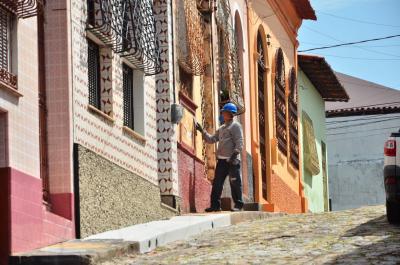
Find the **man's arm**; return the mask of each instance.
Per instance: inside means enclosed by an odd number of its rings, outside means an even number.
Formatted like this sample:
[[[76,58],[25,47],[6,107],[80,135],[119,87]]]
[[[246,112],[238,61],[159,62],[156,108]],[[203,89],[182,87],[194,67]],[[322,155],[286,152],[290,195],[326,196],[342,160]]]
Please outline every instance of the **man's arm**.
[[[236,123],[232,126],[231,132],[233,141],[235,146],[234,148],[234,152],[238,154],[239,154],[242,152],[243,146],[243,132],[240,124]]]
[[[218,142],[219,140],[219,128],[213,135],[208,133],[208,132],[204,130],[203,133],[203,139],[204,139],[206,143],[212,144]]]
[[[206,143],[212,144],[218,142],[219,140],[219,128],[214,135],[212,135],[205,131],[200,124],[196,122],[195,124],[196,130],[197,130],[202,133],[204,139]]]

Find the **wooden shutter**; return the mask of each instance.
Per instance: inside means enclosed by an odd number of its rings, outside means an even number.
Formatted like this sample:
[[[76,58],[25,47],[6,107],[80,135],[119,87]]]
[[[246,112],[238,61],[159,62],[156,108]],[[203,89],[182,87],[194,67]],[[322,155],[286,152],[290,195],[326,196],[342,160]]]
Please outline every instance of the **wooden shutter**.
[[[265,99],[265,76],[266,68],[265,55],[263,43],[260,33],[258,33],[257,38],[257,48],[258,58],[257,63],[258,85],[258,107],[259,129],[259,143],[261,163],[262,191],[263,197],[266,201],[268,199],[267,186],[267,164],[266,143],[268,140],[266,134],[266,127],[267,123],[265,110],[266,106]]]
[[[289,86],[290,90],[289,101],[288,106],[289,104],[289,134],[290,160],[291,164],[297,169],[299,169],[299,150],[298,127],[298,115],[297,86],[297,82],[296,73],[294,68],[291,68],[289,76]]]
[[[100,76],[100,61],[99,46],[91,40],[88,40],[88,77],[89,99],[89,104],[98,109],[101,109],[101,105]]]
[[[124,122],[124,126],[126,126],[134,130],[134,94],[133,88],[134,90],[133,83],[133,72],[132,68],[131,68],[125,64],[123,64],[123,94]]]
[[[0,8],[0,68],[4,69],[8,71],[9,69],[9,55],[8,57],[9,51],[9,13],[5,10],[2,8]]]
[[[286,119],[286,86],[285,65],[284,60],[283,53],[281,48],[279,48],[276,55],[275,60],[275,78],[274,82],[275,86],[275,116],[276,124],[275,122],[276,130],[276,135],[278,143],[278,147],[281,152],[285,155],[287,155],[287,142]]]

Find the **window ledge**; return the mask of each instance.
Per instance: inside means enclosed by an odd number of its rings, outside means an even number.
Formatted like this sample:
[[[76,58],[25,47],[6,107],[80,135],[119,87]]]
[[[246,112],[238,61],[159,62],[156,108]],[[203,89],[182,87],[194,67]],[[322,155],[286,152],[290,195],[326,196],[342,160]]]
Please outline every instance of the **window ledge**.
[[[101,117],[110,122],[114,123],[115,121],[115,119],[102,111],[93,106],[89,105],[88,104],[87,108],[89,111]]]
[[[136,132],[130,128],[126,126],[123,126],[123,131],[128,134],[132,137],[141,142],[144,144],[146,143],[146,138],[142,135]]]
[[[23,94],[18,91],[18,90],[4,82],[0,80],[0,89],[2,89],[6,91],[19,98],[24,96],[23,95]]]

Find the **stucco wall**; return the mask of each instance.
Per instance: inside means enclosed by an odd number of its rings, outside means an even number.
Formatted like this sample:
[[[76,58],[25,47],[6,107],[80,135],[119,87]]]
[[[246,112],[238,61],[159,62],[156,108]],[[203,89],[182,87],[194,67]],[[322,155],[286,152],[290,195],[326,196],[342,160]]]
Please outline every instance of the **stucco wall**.
[[[296,35],[294,31],[288,30],[284,25],[285,19],[279,19],[285,16],[288,18],[297,14],[283,14],[276,5],[279,1],[268,1],[256,0],[254,1],[248,1],[251,12],[248,12],[249,20],[249,55],[250,61],[250,96],[251,122],[252,132],[251,139],[255,181],[256,187],[255,196],[260,203],[280,203],[272,197],[272,175],[274,174],[281,179],[283,184],[295,194],[297,194],[299,199],[303,196],[300,191],[300,172],[292,167],[288,162],[288,158],[278,150],[275,128],[275,122],[274,81],[277,49],[281,48],[283,52],[285,63],[285,77],[287,78],[291,68],[296,66]],[[263,199],[261,184],[261,163],[259,145],[258,119],[259,113],[258,108],[257,57],[253,56],[257,51],[257,35],[259,31],[265,43],[265,58],[267,70],[265,84],[266,82],[264,97],[266,107],[265,111],[266,115],[265,119],[267,124],[266,135],[267,179],[268,201]],[[267,34],[271,37],[269,46],[267,44]]]
[[[326,142],[325,108],[324,101],[319,93],[304,73],[299,69],[298,76],[299,106],[299,113],[301,116],[303,111],[306,112],[313,122],[315,138],[319,162],[320,171],[318,175],[313,175],[305,169],[303,162],[301,165],[303,176],[303,181],[305,194],[308,201],[309,210],[313,212],[324,212],[324,189],[322,165],[322,150],[321,141]],[[299,131],[300,135],[300,139],[303,139],[303,124],[300,123]],[[303,148],[300,152],[304,152]]]
[[[173,216],[176,213],[162,206],[159,187],[135,174],[111,162],[80,145],[75,145],[76,176],[79,180],[79,203],[80,215],[79,220],[81,231],[81,237],[85,237],[93,234],[141,223],[162,219]]]
[[[330,175],[329,184],[330,196],[333,210],[349,209],[367,205],[385,204],[385,193],[383,183],[383,152],[384,144],[391,132],[399,130],[399,120],[400,114],[389,114],[387,115],[357,116],[338,118],[331,118],[327,119],[327,131],[329,148],[328,153],[329,171]]]

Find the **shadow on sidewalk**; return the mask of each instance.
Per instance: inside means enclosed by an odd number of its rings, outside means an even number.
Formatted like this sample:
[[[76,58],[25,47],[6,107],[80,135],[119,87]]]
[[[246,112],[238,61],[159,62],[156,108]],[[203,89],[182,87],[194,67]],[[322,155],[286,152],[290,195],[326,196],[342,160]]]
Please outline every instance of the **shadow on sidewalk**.
[[[350,253],[340,256],[329,262],[325,263],[329,265],[334,264],[400,264],[400,226],[391,225],[387,222],[386,215],[374,219],[362,224],[355,228],[347,231],[343,237],[371,237],[371,241],[376,237],[381,237],[383,240],[370,244],[362,244],[364,243],[357,244],[358,249]]]

